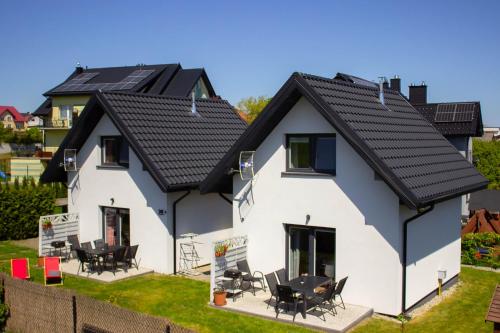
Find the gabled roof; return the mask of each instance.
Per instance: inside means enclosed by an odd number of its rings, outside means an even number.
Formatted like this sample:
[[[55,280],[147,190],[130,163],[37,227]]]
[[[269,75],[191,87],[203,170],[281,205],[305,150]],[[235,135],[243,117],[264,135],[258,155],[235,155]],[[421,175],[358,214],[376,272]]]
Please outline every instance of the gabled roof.
[[[448,103],[439,103],[417,104],[412,105],[445,136],[462,136],[479,137],[483,135],[483,127],[480,102],[452,102]],[[445,119],[435,115],[441,111],[444,110],[451,115],[454,110],[461,111],[470,112],[470,117],[465,119],[458,117],[452,117],[455,119]]]
[[[201,192],[207,192],[230,188],[231,178],[227,176],[229,169],[237,167],[238,152],[246,150],[255,150],[298,100],[302,96],[306,98],[344,138],[409,207],[418,208],[472,191],[484,188],[488,182],[433,126],[398,93],[389,89],[384,90],[385,106],[379,101],[377,88],[345,81],[341,78],[331,79],[300,73],[294,73],[280,90],[261,114],[250,126],[209,175],[201,186]]]
[[[159,96],[155,95],[105,92],[96,94],[89,102],[76,125],[72,128],[46,169],[41,178],[44,182],[59,181],[66,181],[66,175],[60,164],[63,159],[64,149],[69,148],[80,150],[103,114],[107,114],[121,133],[163,191],[172,191],[188,188],[196,188],[246,128],[246,124],[242,121],[228,102],[223,100],[200,99],[196,100],[196,115],[191,112],[192,102],[191,98]]]
[[[0,117],[3,117],[4,113],[8,112],[9,113],[11,114],[15,122],[24,122],[29,120],[29,117],[27,116],[22,115],[14,106],[0,106]]]
[[[215,96],[215,93],[211,84],[206,74],[204,69],[186,69],[178,72],[164,91],[162,95],[173,96],[188,96],[191,92],[200,78],[202,78],[208,90],[210,96]]]

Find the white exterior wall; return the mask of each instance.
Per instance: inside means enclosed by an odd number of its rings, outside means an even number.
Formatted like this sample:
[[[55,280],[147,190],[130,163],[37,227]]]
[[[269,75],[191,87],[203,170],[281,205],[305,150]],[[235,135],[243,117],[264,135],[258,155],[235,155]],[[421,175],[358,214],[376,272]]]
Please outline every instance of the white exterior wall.
[[[131,244],[139,244],[137,256],[139,265],[150,268],[162,273],[172,273],[172,247],[171,226],[166,214],[158,216],[158,209],[167,209],[167,195],[161,191],[148,172],[143,170],[142,164],[134,152],[129,147],[129,169],[99,169],[95,166],[101,165],[100,137],[107,135],[121,135],[106,114],[101,119],[79,152],[77,158],[77,164],[81,169],[77,172],[68,172],[68,212],[78,212],[80,216],[80,242],[91,241],[102,237],[102,214],[100,206],[110,206],[130,209],[130,226]],[[110,198],[115,198],[112,206]]]
[[[193,240],[198,243],[195,246],[197,253],[201,258],[199,265],[203,265],[210,264],[212,252],[212,242],[217,240],[229,238],[232,234],[232,205],[215,193],[200,195],[199,191],[192,191],[187,197],[178,202],[176,209],[177,221],[176,233],[177,239],[177,267],[179,270],[180,257],[180,243],[185,242],[190,240],[180,238],[180,235],[188,233],[195,233],[200,235]],[[168,193],[168,201],[171,213],[174,201],[187,192]],[[232,199],[226,195],[230,200]]]
[[[447,275],[444,283],[455,276],[460,272],[460,253],[461,249],[460,232],[461,228],[460,224],[461,196],[435,205],[433,210],[408,224],[407,283],[406,304],[408,308],[433,291],[438,287],[438,270],[447,270]],[[402,206],[401,211],[401,222],[416,213]]]
[[[249,235],[248,260],[251,268],[266,273],[285,267],[285,224],[306,225],[306,214],[311,216],[307,226],[336,228],[336,278],[349,277],[343,292],[345,302],[373,307],[375,311],[395,315],[401,311],[401,271],[400,250],[402,246],[402,228],[399,222],[399,199],[382,180],[374,180],[374,172],[341,136],[337,133],[337,155],[336,176],[281,176],[286,166],[285,135],[293,133],[334,133],[335,129],[302,97],[257,149],[254,160],[256,176],[251,187],[248,182],[242,182],[238,175],[234,176],[233,189],[235,198],[233,208],[233,227],[235,235]]]

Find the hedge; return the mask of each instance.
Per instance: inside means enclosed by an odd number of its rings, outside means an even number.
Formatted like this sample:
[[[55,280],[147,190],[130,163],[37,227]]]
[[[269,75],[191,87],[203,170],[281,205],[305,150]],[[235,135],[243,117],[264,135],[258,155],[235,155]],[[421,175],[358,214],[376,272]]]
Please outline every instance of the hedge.
[[[47,185],[37,185],[32,181],[24,180],[21,185],[17,180],[14,184],[0,183],[0,240],[14,240],[30,238],[38,236],[38,225],[39,217],[43,215],[49,215],[53,213],[55,208],[54,204],[57,192],[61,192],[61,184],[55,185],[51,184]]]
[[[486,233],[473,233],[465,234],[462,238],[461,246],[462,252],[462,264],[467,264],[471,265],[484,266],[495,268],[500,268],[500,235],[493,232]]]

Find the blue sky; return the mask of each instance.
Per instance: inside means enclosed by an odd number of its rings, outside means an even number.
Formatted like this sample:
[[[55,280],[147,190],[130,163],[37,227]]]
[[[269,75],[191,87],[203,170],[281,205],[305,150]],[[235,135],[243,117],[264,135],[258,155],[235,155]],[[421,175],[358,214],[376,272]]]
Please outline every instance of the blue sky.
[[[294,70],[329,77],[344,71],[374,81],[380,76],[401,75],[404,94],[409,84],[424,81],[429,85],[429,102],[479,100],[482,105],[483,118],[486,125],[500,125],[500,1],[314,1],[135,1],[17,1],[0,1],[0,105],[14,105],[23,112],[32,112],[43,100],[42,93],[64,80],[73,70],[76,63],[93,67],[180,62],[185,67],[205,67],[217,92],[235,105],[242,97],[262,95],[272,96]]]

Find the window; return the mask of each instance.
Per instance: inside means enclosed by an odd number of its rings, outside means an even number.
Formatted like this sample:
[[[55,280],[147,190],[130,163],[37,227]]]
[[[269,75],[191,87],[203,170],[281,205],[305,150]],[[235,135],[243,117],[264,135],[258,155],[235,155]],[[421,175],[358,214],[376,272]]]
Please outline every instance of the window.
[[[335,134],[294,134],[290,135],[287,135],[287,171],[312,172],[328,173],[333,174],[335,173],[336,163],[336,139]]]
[[[73,107],[70,105],[61,105],[59,108],[59,119],[64,120],[72,117]]]
[[[107,136],[101,138],[101,152],[102,150],[101,158],[101,162],[102,166],[119,166],[128,167],[129,163],[128,143],[119,136]]]

